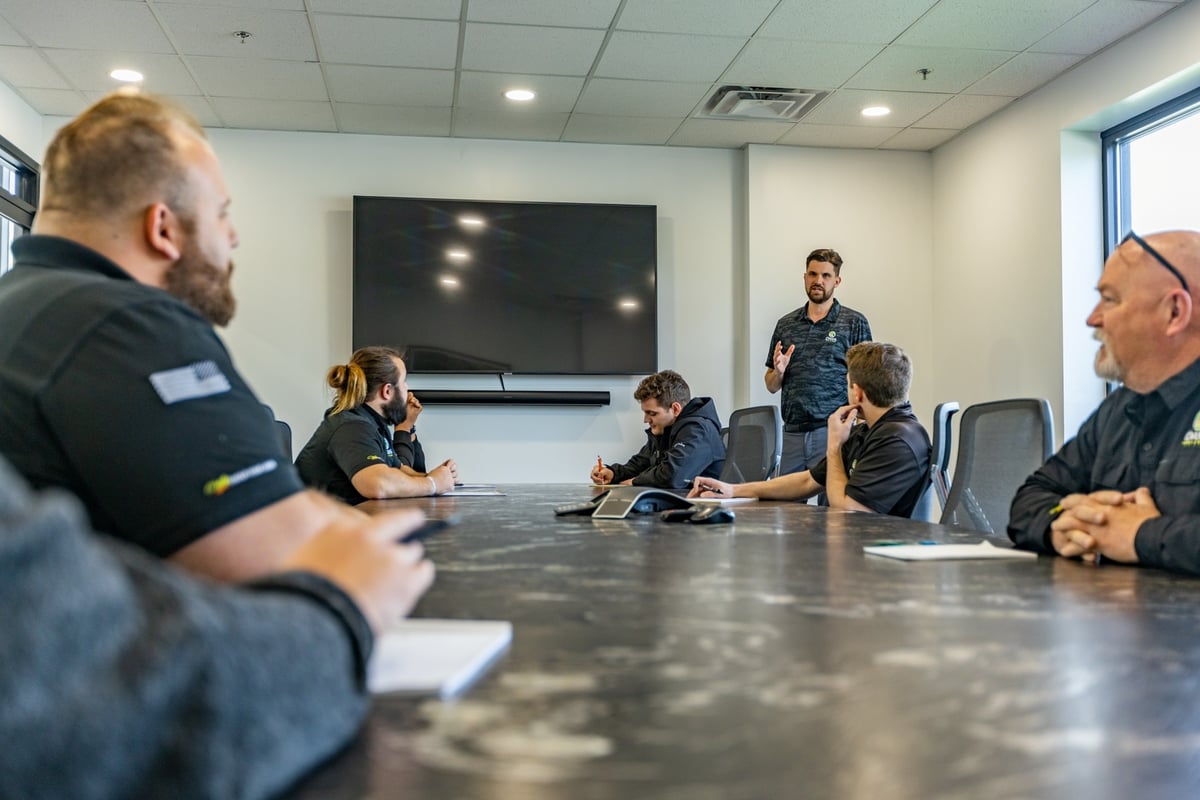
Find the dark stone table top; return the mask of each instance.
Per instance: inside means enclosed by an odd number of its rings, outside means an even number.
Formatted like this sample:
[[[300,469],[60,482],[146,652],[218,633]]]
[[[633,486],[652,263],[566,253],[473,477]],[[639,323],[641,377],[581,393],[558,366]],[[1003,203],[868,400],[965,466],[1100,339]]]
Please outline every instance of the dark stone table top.
[[[431,516],[460,512],[463,522],[426,542],[439,576],[415,616],[512,620],[512,649],[472,689],[456,700],[380,697],[357,742],[296,789],[305,798],[415,798],[510,800],[841,798],[1187,798],[1200,796],[1200,643],[1200,581],[1152,570],[1041,557],[1035,561],[905,562],[863,555],[862,545],[878,539],[979,541],[979,534],[876,515],[840,513],[794,503],[737,505],[734,525],[666,524],[651,516],[612,521],[553,516],[554,506],[588,498],[593,490],[578,485],[506,486],[507,497],[442,498],[370,504],[424,507]]]

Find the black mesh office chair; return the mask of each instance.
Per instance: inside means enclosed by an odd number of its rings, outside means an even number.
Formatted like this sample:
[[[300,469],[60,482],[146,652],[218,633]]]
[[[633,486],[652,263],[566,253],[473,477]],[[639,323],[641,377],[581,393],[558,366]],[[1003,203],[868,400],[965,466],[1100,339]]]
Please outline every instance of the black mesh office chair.
[[[939,521],[934,511],[933,498],[937,497],[939,507],[945,508],[949,489],[948,471],[952,452],[951,419],[959,409],[959,404],[953,400],[938,404],[935,409],[932,430],[932,447],[930,469],[930,484],[919,500],[911,515],[912,519],[930,522]]]
[[[293,458],[292,449],[292,432],[290,426],[285,422],[281,420],[275,420],[274,424],[276,427],[282,449],[284,454],[290,462]]]
[[[1013,399],[972,405],[963,411],[959,428],[959,444],[954,475],[940,521],[944,524],[956,525],[988,533],[1001,534],[1006,529],[1011,503],[1017,489],[1027,477],[1051,456],[1053,448],[1053,418],[1049,403],[1043,399]]]
[[[764,480],[778,475],[782,446],[782,422],[778,406],[750,407],[736,410],[730,415],[725,465],[719,479],[724,482],[739,483]]]

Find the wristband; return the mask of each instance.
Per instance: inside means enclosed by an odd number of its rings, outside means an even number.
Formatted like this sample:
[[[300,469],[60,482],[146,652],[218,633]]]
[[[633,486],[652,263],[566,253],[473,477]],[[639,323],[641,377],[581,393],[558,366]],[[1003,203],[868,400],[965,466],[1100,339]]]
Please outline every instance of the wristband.
[[[431,496],[436,496],[438,493],[436,483],[432,477],[426,476],[430,483],[431,487]]]

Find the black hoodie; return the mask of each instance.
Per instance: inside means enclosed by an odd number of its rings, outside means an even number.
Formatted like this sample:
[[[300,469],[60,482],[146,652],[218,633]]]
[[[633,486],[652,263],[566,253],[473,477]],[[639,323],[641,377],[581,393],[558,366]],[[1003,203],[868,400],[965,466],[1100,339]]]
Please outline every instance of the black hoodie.
[[[718,478],[722,470],[725,458],[725,446],[721,438],[721,424],[711,397],[695,397],[686,404],[673,424],[667,427],[662,435],[654,435],[647,429],[647,444],[626,463],[609,465],[614,474],[611,482],[616,483],[632,478],[633,485],[652,486],[677,490],[686,489],[697,476]]]

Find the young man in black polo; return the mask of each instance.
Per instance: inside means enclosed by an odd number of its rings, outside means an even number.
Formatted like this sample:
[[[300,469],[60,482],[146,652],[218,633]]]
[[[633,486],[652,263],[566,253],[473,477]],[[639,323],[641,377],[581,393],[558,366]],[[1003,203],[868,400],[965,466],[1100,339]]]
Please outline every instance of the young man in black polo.
[[[348,503],[355,504],[374,499],[436,495],[453,489],[457,476],[457,465],[450,459],[428,473],[420,472],[405,464],[398,451],[406,445],[411,449],[411,428],[405,429],[410,407],[405,365],[399,353],[389,348],[376,346],[358,349],[347,364],[333,366],[328,372],[327,382],[337,392],[335,403],[296,460],[296,466],[305,484],[329,493]]]
[[[740,484],[727,484],[707,478],[697,478],[690,496],[756,497],[762,499],[795,500],[808,498],[824,489],[834,509],[866,511],[909,517],[929,482],[931,447],[927,433],[913,414],[907,397],[912,375],[911,361],[900,348],[886,343],[866,342],[852,346],[847,353],[848,404],[837,409],[827,420],[828,442],[825,458],[806,471],[784,475],[773,480]]]
[[[599,463],[591,470],[591,481],[600,484],[641,485],[680,490],[687,488],[693,478],[703,475],[715,478],[720,475],[725,460],[725,447],[721,438],[721,424],[712,399],[705,397],[691,398],[689,386],[679,374],[672,370],[665,370],[641,380],[633,396],[640,402],[647,428],[647,444],[625,463],[606,465]]]

